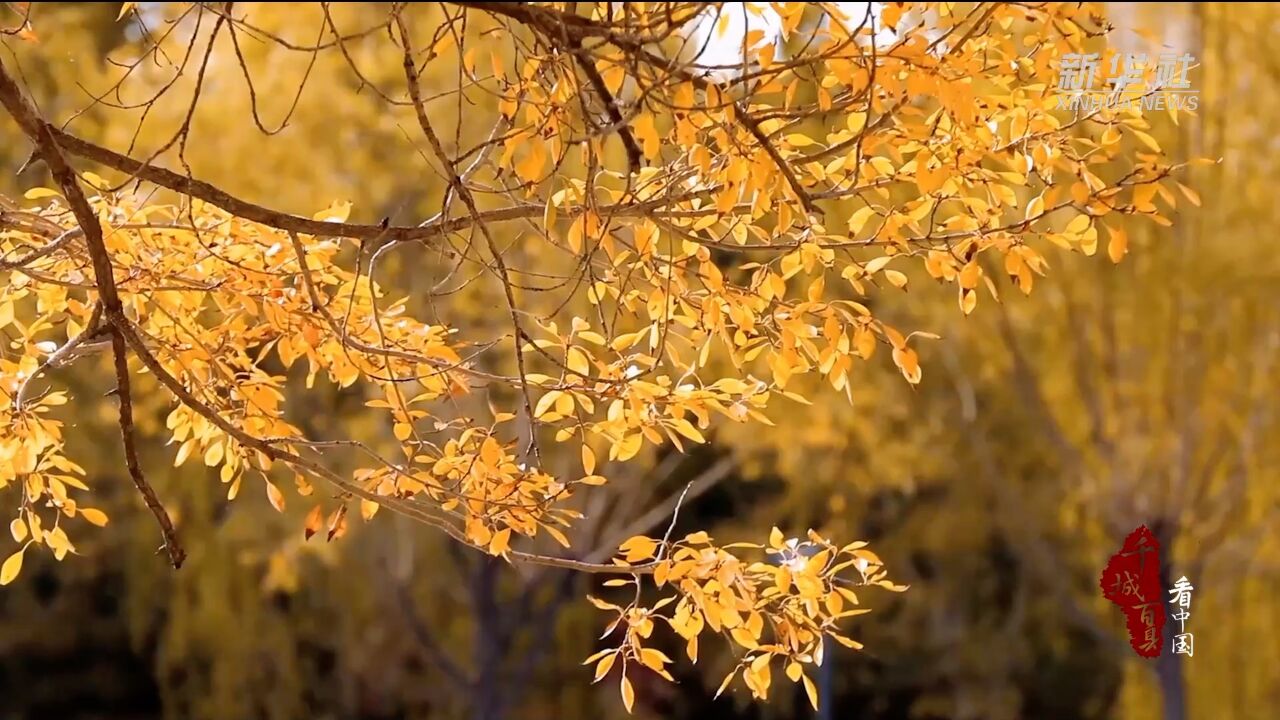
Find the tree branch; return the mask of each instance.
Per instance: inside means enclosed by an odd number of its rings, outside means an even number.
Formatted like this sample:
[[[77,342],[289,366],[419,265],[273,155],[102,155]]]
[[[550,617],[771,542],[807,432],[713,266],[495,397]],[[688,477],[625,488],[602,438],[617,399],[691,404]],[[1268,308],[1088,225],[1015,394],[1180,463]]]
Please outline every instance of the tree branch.
[[[410,588],[398,578],[392,578],[391,594],[397,607],[417,645],[428,657],[452,682],[461,687],[469,686],[471,681],[456,662],[444,649],[433,633],[430,627],[417,613]]]
[[[617,549],[618,545],[632,536],[649,532],[670,516],[672,521],[663,544],[668,540],[680,508],[684,502],[695,499],[713,488],[733,470],[736,464],[731,458],[722,458],[687,484],[681,491],[670,496],[610,536],[609,540],[599,544],[598,549],[587,556],[588,561],[601,562],[608,559]]]
[[[632,174],[638,173],[643,166],[643,154],[636,140],[620,110],[616,99],[609,90],[603,78],[594,65],[589,55],[581,46],[581,40],[573,40],[574,45],[572,51],[579,66],[600,98],[610,119],[611,126],[615,128],[623,144],[627,154],[629,167]]]
[[[83,139],[52,126],[46,128],[63,151],[184,195],[202,200],[240,218],[285,231],[362,240],[379,239],[394,242],[424,241],[473,227],[480,223],[502,222],[542,217],[546,206],[539,204],[514,205],[451,218],[441,217],[419,225],[408,226],[338,222],[315,220],[259,205],[235,196],[210,183],[135,159]],[[613,206],[602,206],[596,209],[602,216],[633,217],[654,213],[678,216],[702,216],[714,211],[714,207],[702,210],[663,210],[699,198],[704,199],[718,188],[712,187],[637,203],[625,201]]]
[[[126,463],[131,479],[146,505],[160,526],[165,550],[174,569],[180,568],[186,558],[186,552],[179,542],[176,530],[166,510],[145,478],[138,457],[133,431],[132,402],[127,350],[123,336],[118,327],[112,326],[111,333],[117,383],[117,397],[119,404],[119,423]]]

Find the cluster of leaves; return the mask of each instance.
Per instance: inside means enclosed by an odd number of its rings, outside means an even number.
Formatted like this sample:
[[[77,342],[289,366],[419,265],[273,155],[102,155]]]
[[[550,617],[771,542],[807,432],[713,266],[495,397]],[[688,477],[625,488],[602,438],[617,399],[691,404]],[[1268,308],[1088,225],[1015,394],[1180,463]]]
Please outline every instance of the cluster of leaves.
[[[815,375],[848,395],[856,359],[870,360],[882,345],[908,383],[923,379],[915,338],[884,320],[878,291],[906,290],[913,268],[954,287],[965,315],[1005,276],[1026,294],[1048,267],[1041,248],[1051,243],[1092,256],[1105,228],[1109,256],[1118,262],[1127,250],[1124,232],[1104,225],[1107,216],[1138,215],[1167,225],[1157,201],[1173,206],[1172,173],[1137,106],[1071,114],[1058,109],[1049,78],[1063,54],[1079,51],[1105,31],[1093,7],[1079,4],[893,4],[854,18],[834,4],[746,5],[743,12],[772,21],[774,32],[746,32],[742,66],[731,71],[702,62],[696,38],[724,31],[724,9],[697,3],[465,3],[444,13],[429,45],[415,42],[410,6],[395,5],[385,19],[386,48],[402,60],[405,88],[387,103],[413,110],[428,164],[448,185],[439,214],[417,225],[349,223],[350,204],[337,202],[309,219],[268,208],[33,121],[7,71],[5,104],[47,157],[80,156],[178,194],[173,204],[124,193],[93,173],[27,194],[34,207],[6,207],[0,234],[9,281],[0,297],[0,328],[10,333],[0,384],[8,395],[0,485],[22,484],[24,527],[57,554],[71,548],[57,522],[33,520],[41,498],[60,516],[76,516],[65,488],[83,488],[78,467],[60,453],[60,424],[47,415],[65,396],[29,397],[30,379],[114,338],[118,377],[133,359],[177,401],[167,421],[179,465],[193,458],[217,469],[233,498],[247,478],[263,481],[270,504],[283,511],[282,473],[306,496],[317,478],[337,487],[342,504],[327,517],[317,504],[305,532],[341,533],[349,500],[368,518],[384,505],[497,556],[598,572],[637,573],[634,562],[681,594],[669,622],[695,648],[702,625],[725,630],[747,653],[738,669],[757,698],[768,692],[770,658],[783,657],[793,681],[814,661],[850,599],[835,574],[852,566],[866,583],[886,585],[878,560],[856,544],[837,548],[814,534],[812,558],[772,539],[782,564],[746,563],[696,533],[677,543],[633,538],[620,565],[528,553],[513,545],[542,533],[569,547],[573,492],[608,482],[607,464],[631,461],[648,446],[704,444],[716,418],[770,425],[767,409],[775,396],[810,402],[787,387],[794,376]],[[305,358],[307,387],[322,375],[384,417],[391,454],[356,439],[309,437],[287,413],[289,369]],[[449,289],[391,295],[377,279],[378,259],[410,247],[437,251],[458,287],[481,287],[502,309],[502,322],[456,323],[433,305]],[[641,642],[659,608],[637,603],[620,610],[630,630],[619,655],[662,670]],[[469,93],[497,98],[488,139],[464,136],[461,106]],[[457,63],[458,87],[441,96],[423,97],[422,72],[451,58]],[[575,445],[582,472],[550,473],[541,448],[548,441]],[[457,99],[459,126],[450,144],[433,124],[432,104],[442,97]],[[345,478],[319,459],[320,450],[345,448],[369,462]],[[219,32],[258,32],[229,10],[218,12],[204,56],[209,61]],[[365,85],[336,28],[334,44],[301,51],[341,53]],[[495,58],[489,71],[475,67],[481,53]]]
[[[45,367],[68,361],[70,352],[62,350],[55,341],[35,339],[53,330],[62,321],[74,338],[79,336],[92,310],[79,299],[69,298],[68,288],[60,283],[44,282],[39,271],[11,276],[0,302],[0,327],[10,332],[10,352],[0,359],[0,422],[5,430],[0,435],[0,490],[15,485],[19,494],[16,517],[9,524],[10,533],[19,547],[0,565],[0,585],[11,583],[21,570],[26,551],[32,546],[47,548],[59,562],[75,549],[62,523],[76,518],[101,527],[109,521],[103,511],[80,505],[72,491],[88,491],[85,469],[63,455],[63,421],[51,416],[53,409],[67,404],[69,398],[65,391],[51,391],[34,396],[32,381]],[[36,214],[23,214],[18,222],[25,223],[22,237],[43,232],[65,244],[73,239],[74,231],[64,231],[61,226]],[[9,241],[15,232],[4,230],[4,268],[35,259],[36,251]],[[31,318],[19,317],[18,308],[33,304],[39,311]],[[52,509],[42,516],[42,508]]]
[[[634,578],[605,581],[605,587],[635,586],[635,599],[625,606],[590,597],[598,608],[618,615],[606,628],[606,637],[623,627],[622,643],[592,655],[584,664],[595,663],[595,682],[602,680],[616,664],[621,666],[620,693],[628,711],[635,700],[627,665],[640,665],[671,681],[666,665],[673,662],[659,650],[644,646],[659,619],[684,641],[689,661],[698,662],[699,638],[705,629],[728,637],[740,656],[721,684],[716,696],[725,691],[739,673],[755,698],[765,700],[772,682],[771,665],[777,659],[792,682],[801,682],[815,710],[819,703],[817,688],[805,673],[805,665],[822,665],[826,638],[857,650],[862,644],[840,633],[839,621],[871,611],[861,607],[852,587],[875,585],[898,593],[908,588],[889,581],[881,560],[860,541],[839,547],[811,530],[806,541],[787,539],[776,526],[770,534],[768,546],[750,543],[732,543],[718,548],[706,532],[699,531],[672,542],[637,535],[624,542],[614,563],[635,573]],[[655,587],[675,592],[649,606],[641,605],[641,572],[650,573]],[[767,560],[746,561],[729,551],[737,549],[763,552]]]

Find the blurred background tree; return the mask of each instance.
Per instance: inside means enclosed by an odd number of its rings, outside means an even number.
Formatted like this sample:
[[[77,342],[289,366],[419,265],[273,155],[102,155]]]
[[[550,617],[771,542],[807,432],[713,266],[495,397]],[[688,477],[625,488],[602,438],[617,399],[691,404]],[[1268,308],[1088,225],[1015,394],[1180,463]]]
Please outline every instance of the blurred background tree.
[[[1280,70],[1266,49],[1280,15],[1272,6],[1170,5],[1156,11],[1119,3],[1109,10],[1141,51],[1186,50],[1196,56],[1201,110],[1153,133],[1170,156],[1222,158],[1196,171],[1171,230],[1139,222],[1127,227],[1130,255],[1118,266],[1056,252],[1042,293],[1008,296],[961,320],[947,290],[914,277],[908,303],[892,310],[944,335],[922,358],[935,371],[913,388],[895,374],[869,368],[856,375],[852,408],[831,394],[780,410],[773,433],[727,427],[720,440],[728,455],[654,456],[648,470],[623,477],[595,513],[597,538],[634,534],[610,517],[611,507],[665,506],[690,479],[696,482],[680,523],[732,536],[767,519],[872,540],[915,591],[855,627],[870,652],[837,651],[828,667],[827,718],[1264,718],[1280,703],[1280,621],[1272,599],[1280,588],[1280,496],[1276,353],[1280,348],[1280,261],[1272,250],[1279,145],[1269,119],[1280,109]],[[111,412],[80,418],[72,442],[100,459],[98,488],[115,523],[79,549],[89,560],[52,569],[38,563],[0,597],[0,717],[367,718],[603,717],[621,713],[612,691],[586,686],[597,618],[578,602],[589,580],[554,571],[515,575],[395,516],[359,529],[338,545],[302,542],[296,516],[280,516],[260,497],[228,508],[222,487],[191,465],[154,476],[159,490],[173,503],[193,554],[177,574],[153,556],[154,536],[122,472]],[[253,98],[237,64],[212,65],[204,77],[208,92],[191,120],[196,143],[182,153],[196,174],[249,199],[309,215],[317,197],[350,200],[362,221],[415,219],[437,205],[443,189],[376,169],[414,152],[412,109],[379,103],[377,87],[400,77],[398,56],[352,41],[348,50],[369,85],[357,89],[342,55],[287,52],[243,36],[237,51],[272,72],[253,77]],[[117,22],[118,4],[40,4],[29,40],[8,43],[45,114],[65,120],[110,86],[144,24],[174,9],[142,2],[129,22]],[[1185,574],[1195,585],[1195,658],[1142,661],[1126,646],[1120,615],[1098,595],[1097,574],[1128,532],[1144,521],[1161,536],[1169,578]],[[642,691],[640,712],[663,717],[809,717],[802,692],[756,707],[730,696],[709,700],[721,675],[714,665]],[[167,142],[187,111],[179,102],[155,104],[138,133],[100,104],[69,126],[89,139],[146,156]],[[236,4],[256,22],[302,44],[325,40],[320,8],[287,4]],[[24,142],[0,142],[0,195],[47,183],[39,166],[13,174],[26,158]],[[307,395],[317,431],[360,402],[331,389]],[[385,4],[330,4],[337,25],[351,32],[380,23]],[[108,390],[108,376],[76,369],[58,377],[79,396]],[[169,80],[159,68],[142,66],[123,105]],[[383,271],[423,279],[424,258],[401,254]],[[139,409],[140,429],[160,435],[163,406]],[[464,291],[454,302],[483,322],[489,303]],[[146,464],[164,468],[171,454],[153,445]],[[259,121],[275,138],[243,122],[256,99]],[[196,80],[189,72],[178,79],[178,96]],[[280,184],[279,177],[307,177],[307,185]],[[325,91],[344,83],[341,104]]]

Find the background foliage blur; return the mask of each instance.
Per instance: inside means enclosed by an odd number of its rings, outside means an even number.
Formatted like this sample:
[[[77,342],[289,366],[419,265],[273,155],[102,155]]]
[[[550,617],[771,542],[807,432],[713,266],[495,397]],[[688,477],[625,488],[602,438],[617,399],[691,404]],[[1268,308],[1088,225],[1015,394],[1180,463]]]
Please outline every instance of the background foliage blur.
[[[817,392],[815,406],[780,406],[772,433],[725,431],[713,446],[733,461],[731,475],[688,504],[680,522],[730,535],[769,522],[871,540],[912,593],[887,599],[853,625],[867,652],[839,651],[829,665],[829,718],[1153,718],[1182,701],[1188,718],[1270,718],[1280,698],[1280,442],[1280,264],[1274,239],[1280,211],[1273,198],[1280,171],[1280,69],[1266,45],[1277,34],[1280,10],[1268,5],[1117,5],[1108,9],[1121,29],[1113,40],[1138,50],[1190,52],[1200,63],[1190,76],[1201,97],[1198,117],[1157,121],[1159,143],[1173,156],[1222,158],[1190,176],[1203,208],[1181,205],[1171,229],[1135,223],[1129,256],[1119,265],[1057,251],[1043,291],[987,305],[966,319],[921,277],[882,311],[944,336],[924,349],[925,381],[914,389],[889,370],[868,365],[855,384],[852,400]],[[109,402],[69,433],[113,522],[68,563],[34,565],[0,595],[0,718],[497,718],[611,717],[622,712],[611,689],[594,688],[579,661],[594,649],[595,612],[581,600],[592,579],[546,572],[533,579],[400,518],[383,515],[336,544],[303,543],[298,518],[276,514],[262,496],[227,505],[222,487],[200,467],[170,470],[172,449],[145,443],[154,483],[178,516],[191,560],[176,574],[154,553],[155,535],[123,472]],[[353,200],[355,220],[409,222],[438,206],[443,187],[384,170],[417,151],[403,130],[412,120],[355,84],[336,53],[309,57],[250,40],[239,48],[255,66],[273,70],[253,79],[263,124],[272,129],[290,111],[302,76],[311,73],[286,129],[270,138],[253,126],[244,78],[236,64],[211,65],[185,156],[194,173],[247,198],[306,215],[335,199]],[[149,3],[133,22],[117,22],[118,4],[56,3],[38,8],[34,42],[9,42],[25,80],[47,116],[66,121],[120,74],[106,57],[127,56],[137,25],[166,11]],[[1142,661],[1125,644],[1121,615],[1099,597],[1097,574],[1128,532],[1144,521],[1158,531],[1175,573],[1195,583],[1195,657],[1176,664]],[[733,697],[710,700],[720,676],[709,662],[671,686],[639,687],[638,714],[669,717],[809,717],[802,695],[781,693],[763,708]],[[185,113],[183,77],[174,101],[157,104],[135,138],[138,114],[96,106],[69,126],[84,137],[143,156],[166,142]],[[724,461],[707,454],[655,458],[601,512],[641,507]],[[305,43],[322,24],[318,8],[281,4],[236,5],[258,24]],[[29,151],[8,121],[0,125],[0,193],[12,196],[47,181],[39,167],[14,175]],[[323,387],[307,397],[316,431],[360,407],[360,399]],[[357,40],[349,48],[372,83],[399,76],[397,59]],[[111,379],[83,364],[54,376],[79,396],[102,395]],[[361,27],[386,14],[378,4],[336,4],[330,8],[341,27]],[[406,254],[385,272],[429,278],[429,259]],[[453,312],[483,322],[490,304],[461,291]],[[139,409],[139,426],[159,437],[165,408],[157,401]],[[161,68],[144,67],[132,81],[135,93],[168,80]],[[446,89],[456,77],[423,78]]]

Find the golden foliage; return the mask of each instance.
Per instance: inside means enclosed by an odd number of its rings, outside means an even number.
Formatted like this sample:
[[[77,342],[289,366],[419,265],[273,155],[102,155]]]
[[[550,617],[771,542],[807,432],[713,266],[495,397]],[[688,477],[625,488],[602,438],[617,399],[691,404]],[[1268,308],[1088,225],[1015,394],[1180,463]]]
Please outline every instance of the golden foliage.
[[[0,300],[0,324],[11,340],[0,366],[0,487],[18,487],[20,534],[61,558],[75,549],[61,523],[76,519],[85,472],[62,453],[61,391],[38,394],[32,380],[113,340],[119,378],[146,370],[175,401],[166,422],[178,464],[215,467],[233,499],[245,483],[263,482],[270,505],[284,512],[286,477],[306,496],[314,479],[335,485],[344,503],[325,518],[318,504],[308,513],[304,533],[342,534],[349,501],[369,520],[383,506],[437,527],[463,543],[509,559],[633,576],[638,598],[626,607],[597,601],[626,628],[623,645],[595,659],[597,680],[620,658],[665,676],[669,659],[643,643],[660,617],[684,640],[693,661],[702,629],[724,630],[746,652],[735,670],[758,699],[767,697],[773,659],[817,701],[803,666],[821,661],[825,637],[857,647],[837,630],[837,620],[863,612],[847,583],[893,588],[876,557],[857,543],[838,547],[813,532],[803,547],[774,536],[765,550],[781,560],[746,562],[698,532],[677,541],[631,538],[613,565],[542,555],[519,548],[543,534],[568,547],[573,495],[608,482],[609,470],[653,447],[703,445],[719,422],[772,424],[768,413],[776,396],[808,403],[787,385],[808,374],[849,395],[857,360],[873,360],[878,347],[913,386],[924,376],[915,341],[936,335],[894,328],[878,310],[922,274],[953,286],[966,316],[1005,278],[1026,294],[1049,269],[1043,250],[1051,244],[1093,256],[1105,227],[1107,256],[1118,263],[1129,249],[1117,216],[1144,216],[1166,225],[1172,172],[1138,107],[1071,115],[1056,108],[1049,78],[1058,59],[1103,35],[1094,7],[1077,4],[890,4],[876,17],[849,17],[833,6],[793,3],[747,6],[748,12],[773,17],[776,33],[747,32],[741,69],[710,68],[686,46],[706,23],[723,32],[711,9],[695,3],[477,3],[441,11],[430,41],[416,31],[411,7],[395,6],[380,24],[381,50],[401,59],[403,91],[364,77],[342,42],[290,51],[339,53],[390,107],[412,108],[422,156],[447,187],[437,215],[414,225],[350,223],[351,203],[336,201],[310,218],[276,210],[42,124],[6,72],[5,104],[54,170],[60,187],[32,189],[22,206],[5,202],[0,242],[7,282]],[[321,378],[360,396],[389,432],[390,454],[357,439],[310,437],[287,412],[289,399]],[[411,247],[439,254],[449,282],[476,289],[499,311],[485,320],[444,315],[433,305],[440,288],[391,288],[377,280],[377,259]],[[64,153],[173,192],[172,201],[126,190],[99,176],[57,177]],[[549,443],[577,445],[583,473],[554,472],[541,451]],[[255,33],[248,19],[218,12],[203,56],[219,55],[218,33]],[[423,73],[441,65],[457,69],[456,84],[440,96],[423,96]],[[359,453],[367,465],[343,478],[321,461],[321,450]],[[456,133],[436,129],[432,109],[442,96],[459,102]],[[485,123],[462,118],[462,101],[488,96],[497,107]],[[640,573],[677,594],[641,605]],[[170,140],[184,164],[189,122]],[[635,693],[624,673],[620,692],[629,710]],[[107,521],[99,511],[78,510],[89,525]],[[5,565],[6,582],[21,565],[21,551]],[[305,388],[288,380],[297,365]]]

